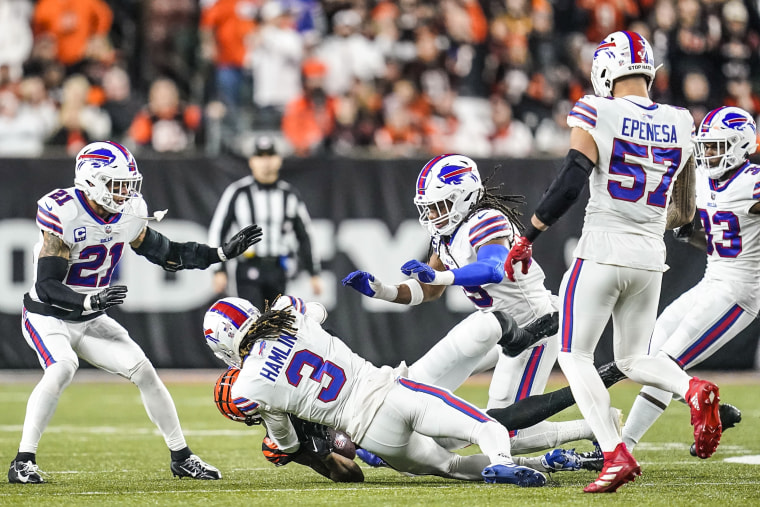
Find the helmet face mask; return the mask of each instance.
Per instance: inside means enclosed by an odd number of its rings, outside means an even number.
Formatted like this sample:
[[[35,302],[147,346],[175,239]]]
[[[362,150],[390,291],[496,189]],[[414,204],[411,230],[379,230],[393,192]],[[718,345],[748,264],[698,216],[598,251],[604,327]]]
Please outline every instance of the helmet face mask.
[[[139,171],[133,156],[125,147],[113,142],[95,142],[87,145],[79,152],[76,158],[75,187],[81,191],[90,199],[111,213],[122,213],[131,201],[140,199],[141,195],[142,176]]]
[[[642,75],[647,79],[650,89],[654,80],[656,69],[654,65],[653,51],[646,39],[637,33],[628,31],[619,31],[611,34],[600,43],[594,54],[591,72],[591,79],[595,94],[601,97],[611,97],[615,80],[626,76],[637,75]]]
[[[203,325],[206,343],[217,357],[231,367],[239,368],[241,364],[241,359],[238,352],[241,343],[247,332],[260,315],[259,310],[249,302],[241,298],[228,297],[219,300],[213,304],[205,314]]]
[[[739,107],[721,107],[708,113],[703,120],[697,133],[695,144],[695,159],[697,166],[706,172],[710,179],[719,179],[727,172],[742,165],[757,149],[757,131],[755,122],[751,115]]]
[[[432,236],[445,236],[451,234],[459,225],[479,200],[483,192],[483,185],[475,162],[467,156],[453,154],[448,154],[433,158],[424,166],[418,177],[414,202],[418,209],[420,222]]]

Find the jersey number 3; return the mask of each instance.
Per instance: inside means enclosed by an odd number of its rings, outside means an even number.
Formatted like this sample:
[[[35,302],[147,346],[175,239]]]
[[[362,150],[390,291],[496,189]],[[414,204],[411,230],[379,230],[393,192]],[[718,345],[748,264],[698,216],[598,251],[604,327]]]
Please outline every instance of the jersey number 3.
[[[301,371],[306,364],[313,368],[309,378],[317,382],[321,383],[326,374],[330,379],[328,383],[320,392],[317,398],[321,401],[327,403],[336,399],[346,381],[346,376],[344,370],[330,361],[325,361],[319,356],[308,350],[301,350],[294,355],[286,371],[286,375],[289,383],[295,387],[304,379]]]
[[[662,178],[655,189],[647,193],[647,205],[665,208],[667,204],[667,193],[672,183],[673,176],[681,164],[682,148],[666,147],[660,147],[638,144],[625,140],[615,139],[609,169],[610,174],[633,178],[631,182],[608,181],[608,190],[611,196],[615,199],[633,202],[639,201],[645,194],[647,179],[646,167],[660,166],[664,167]]]

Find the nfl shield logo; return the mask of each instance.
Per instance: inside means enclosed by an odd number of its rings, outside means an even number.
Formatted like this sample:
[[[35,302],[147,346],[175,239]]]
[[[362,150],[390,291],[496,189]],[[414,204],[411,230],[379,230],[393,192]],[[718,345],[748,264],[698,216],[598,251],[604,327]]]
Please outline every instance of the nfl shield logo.
[[[111,234],[112,230],[112,226],[111,225],[107,225],[106,224],[105,229],[106,234]]]

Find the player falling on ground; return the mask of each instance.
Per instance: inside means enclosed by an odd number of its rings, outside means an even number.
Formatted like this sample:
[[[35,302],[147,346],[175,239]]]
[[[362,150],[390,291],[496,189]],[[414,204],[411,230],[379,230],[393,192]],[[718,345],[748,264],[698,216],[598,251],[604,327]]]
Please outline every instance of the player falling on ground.
[[[524,487],[545,485],[546,477],[533,469],[515,464],[511,456],[508,430],[450,391],[405,378],[406,368],[376,367],[353,352],[344,342],[320,327],[327,315],[323,307],[309,306],[299,298],[281,296],[261,315],[249,315],[238,309],[230,310],[225,319],[230,324],[212,326],[204,329],[206,340],[213,343],[212,349],[223,348],[222,359],[243,365],[230,393],[230,398],[243,414],[260,413],[270,438],[283,453],[294,453],[300,448],[300,442],[288,414],[345,432],[355,444],[384,459],[388,465],[399,471],[419,475],[436,475],[447,478],[515,484]],[[430,437],[452,438],[480,445],[483,454],[463,456],[450,452]],[[254,322],[243,334],[238,332],[250,318]]]
[[[30,292],[25,294],[22,315],[22,332],[29,346],[35,351],[44,370],[43,376],[29,397],[19,450],[9,467],[8,478],[11,483],[44,483],[36,462],[38,443],[56,408],[61,394],[71,381],[78,367],[80,358],[103,370],[129,379],[138,387],[148,416],[158,428],[171,452],[171,471],[175,476],[202,479],[220,479],[220,472],[193,454],[186,443],[172,398],[143,351],[130,337],[126,329],[105,313],[106,309],[125,301],[127,286],[110,284],[117,265],[128,247],[168,271],[187,269],[204,269],[210,265],[237,256],[260,239],[261,231],[257,226],[246,227],[221,247],[215,248],[193,242],[177,243],[148,227],[147,206],[140,193],[142,178],[132,154],[120,144],[109,142],[95,142],[84,147],[76,157],[75,187],[53,190],[38,201],[36,222],[41,231],[40,240],[34,248],[35,280]]]
[[[751,164],[748,159],[757,149],[756,124],[751,115],[739,107],[722,107],[707,113],[697,133],[695,149],[697,166],[696,203],[703,233],[698,233],[690,223],[676,231],[676,237],[700,247],[707,252],[707,265],[703,279],[668,306],[656,320],[649,353],[671,358],[687,371],[707,359],[749,325],[757,316],[760,309],[760,166]],[[672,400],[672,393],[648,386],[643,388],[634,403],[622,437],[626,445],[631,451]],[[741,413],[730,405],[721,405],[720,412],[724,430],[740,421]],[[692,445],[692,454],[697,455],[696,448]]]
[[[617,367],[632,380],[676,393],[689,401],[697,453],[704,458],[715,452],[722,432],[718,411],[719,392],[715,384],[688,376],[677,363],[666,357],[646,355],[655,320],[665,262],[664,230],[690,222],[694,214],[693,168],[689,163],[692,153],[693,119],[687,110],[651,101],[648,92],[656,73],[650,44],[636,32],[615,32],[601,42],[594,54],[591,75],[596,96],[585,96],[577,102],[567,118],[571,131],[570,149],[560,172],[538,204],[530,224],[509,253],[505,267],[509,277],[514,278],[513,263],[520,262],[524,274],[530,265],[533,241],[569,209],[590,179],[590,193],[582,235],[574,253],[575,259],[563,279],[560,290],[560,344],[559,363],[568,380],[578,406],[597,437],[604,454],[604,468],[597,479],[583,490],[591,493],[612,492],[641,473],[638,463],[626,448],[609,414],[610,397],[594,367],[594,352],[610,316],[613,320],[613,349]]]
[[[504,262],[515,238],[522,230],[514,205],[522,202],[522,196],[500,196],[484,186],[475,161],[458,153],[436,156],[424,165],[416,181],[414,202],[419,211],[419,221],[431,236],[431,251],[427,264],[414,260],[407,262],[400,270],[413,278],[394,286],[385,284],[366,271],[356,271],[348,275],[342,282],[367,296],[399,304],[414,305],[439,299],[449,285],[460,286],[476,310],[455,326],[421,358],[409,367],[409,378],[455,391],[473,372],[494,368],[489,390],[488,410],[508,407],[517,401],[543,392],[557,357],[559,342],[552,338],[544,339],[533,348],[527,343],[498,343],[504,334],[509,336],[505,315],[511,315],[516,322],[538,338],[553,337],[557,331],[557,300],[544,285],[545,274],[537,262],[532,263],[528,272],[511,282],[504,275]],[[555,447],[565,442],[595,438],[588,425],[583,419],[575,421],[553,422],[543,421],[532,427],[513,432],[512,453],[528,453]]]

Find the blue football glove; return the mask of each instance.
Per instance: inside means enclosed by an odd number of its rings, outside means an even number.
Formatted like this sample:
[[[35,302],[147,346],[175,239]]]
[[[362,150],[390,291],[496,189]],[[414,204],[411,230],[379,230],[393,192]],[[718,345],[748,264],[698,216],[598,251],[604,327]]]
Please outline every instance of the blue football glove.
[[[347,276],[342,280],[342,284],[353,288],[366,296],[391,302],[395,300],[398,294],[398,290],[396,286],[387,285],[378,280],[370,273],[362,271],[354,271]]]
[[[436,271],[428,265],[417,260],[410,260],[404,264],[401,268],[402,273],[412,277],[423,283],[430,283],[434,281],[436,277]]]
[[[354,271],[345,277],[342,281],[342,286],[349,286],[368,297],[375,297],[377,291],[371,285],[371,283],[376,281],[374,275],[364,271]]]

